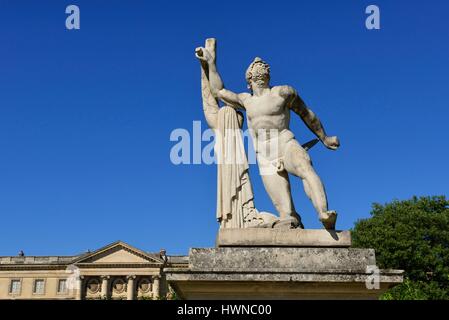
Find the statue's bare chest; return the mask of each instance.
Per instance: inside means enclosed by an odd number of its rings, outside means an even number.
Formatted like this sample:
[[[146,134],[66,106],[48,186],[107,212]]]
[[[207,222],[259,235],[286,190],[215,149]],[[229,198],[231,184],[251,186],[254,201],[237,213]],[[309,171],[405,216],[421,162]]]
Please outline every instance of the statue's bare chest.
[[[261,96],[253,96],[245,101],[245,107],[249,120],[254,119],[259,117],[274,116],[286,113],[285,112],[286,102],[284,98],[278,95],[272,94],[269,94]]]

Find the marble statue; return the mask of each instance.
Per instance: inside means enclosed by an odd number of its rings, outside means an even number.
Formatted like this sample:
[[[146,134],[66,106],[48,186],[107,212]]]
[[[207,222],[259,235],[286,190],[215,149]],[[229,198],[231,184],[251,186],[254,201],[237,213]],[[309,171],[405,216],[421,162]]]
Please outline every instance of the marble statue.
[[[305,104],[295,89],[290,86],[270,86],[270,66],[260,58],[255,58],[246,71],[246,80],[250,92],[237,94],[225,88],[216,67],[215,39],[207,39],[205,47],[199,47],[194,51],[202,66],[202,92],[204,113],[209,126],[218,132],[220,138],[216,142],[216,152],[219,157],[226,153],[225,151],[232,150],[230,164],[223,164],[219,161],[217,209],[217,217],[224,228],[268,227],[279,228],[304,228],[299,215],[296,211],[292,200],[289,177],[289,173],[301,179],[306,193],[317,212],[320,220],[326,229],[335,230],[337,212],[328,209],[327,198],[323,184],[313,167],[306,146],[301,146],[289,128],[291,111],[297,114],[307,126],[328,149],[336,150],[340,144],[337,137],[327,135],[319,119]],[[255,150],[260,173],[266,190],[279,214],[279,218],[267,213],[259,213],[254,206],[252,189],[248,173],[248,166],[240,136],[227,139],[225,130],[242,128],[243,118],[240,110],[245,111]],[[217,101],[222,101],[226,106],[221,108]],[[237,157],[241,160],[243,155],[246,161],[236,161]],[[228,225],[226,221],[230,217]]]

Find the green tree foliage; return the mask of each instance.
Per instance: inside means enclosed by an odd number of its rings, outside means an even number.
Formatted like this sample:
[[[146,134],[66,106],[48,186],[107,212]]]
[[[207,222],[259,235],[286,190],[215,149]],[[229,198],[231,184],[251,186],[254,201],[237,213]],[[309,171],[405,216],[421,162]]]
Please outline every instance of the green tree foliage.
[[[352,234],[354,247],[375,248],[378,267],[385,269],[401,269],[405,271],[405,280],[403,284],[389,290],[382,298],[387,299],[449,299],[449,203],[443,195],[442,196],[414,198],[402,202],[397,200],[384,205],[374,204],[370,218],[357,221]]]

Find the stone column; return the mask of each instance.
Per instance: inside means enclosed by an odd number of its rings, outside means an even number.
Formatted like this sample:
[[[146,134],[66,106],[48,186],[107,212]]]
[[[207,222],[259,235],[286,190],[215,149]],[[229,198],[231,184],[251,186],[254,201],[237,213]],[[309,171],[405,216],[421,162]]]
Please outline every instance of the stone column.
[[[79,276],[77,280],[76,295],[76,300],[82,300],[83,298],[83,290],[84,276]]]
[[[162,278],[158,275],[154,276],[153,277],[153,292],[152,290],[153,295],[153,299],[158,299],[156,298],[160,297],[160,278]]]
[[[101,298],[106,299],[109,297],[108,288],[108,287],[110,276],[101,276],[102,281],[101,288]]]
[[[135,288],[134,281],[136,277],[135,275],[129,275],[131,276],[127,276],[127,281],[128,279],[127,286],[127,300],[134,300],[134,294]]]

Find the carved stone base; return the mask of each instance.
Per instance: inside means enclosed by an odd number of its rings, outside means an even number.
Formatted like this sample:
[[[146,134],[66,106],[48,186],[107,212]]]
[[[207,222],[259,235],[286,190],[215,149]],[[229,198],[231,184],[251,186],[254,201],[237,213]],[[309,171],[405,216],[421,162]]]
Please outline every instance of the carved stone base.
[[[216,246],[219,247],[351,247],[351,235],[349,231],[331,231],[323,229],[276,229],[254,228],[248,228],[246,229],[220,229],[217,237]]]
[[[333,248],[199,248],[190,250],[189,257],[189,268],[184,270],[176,269],[165,269],[166,279],[181,299],[376,299],[387,289],[402,282],[403,278],[401,270],[378,270],[377,274],[372,273],[376,263],[374,249]]]

